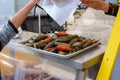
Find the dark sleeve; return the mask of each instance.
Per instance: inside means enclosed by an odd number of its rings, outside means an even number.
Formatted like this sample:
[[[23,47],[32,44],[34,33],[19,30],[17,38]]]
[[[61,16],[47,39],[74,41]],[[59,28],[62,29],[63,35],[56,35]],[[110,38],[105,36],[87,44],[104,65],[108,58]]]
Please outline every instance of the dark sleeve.
[[[1,73],[1,69],[0,72],[0,80],[2,80]]]
[[[0,33],[0,52],[2,49],[11,39],[13,37],[18,33],[18,31],[15,27],[10,21],[9,19],[8,23],[7,23],[1,28]]]
[[[106,14],[110,15],[117,16],[118,11],[119,7],[119,5],[115,4],[109,3],[109,9],[107,13]]]
[[[13,29],[17,34],[18,32],[18,31],[15,27],[11,22],[9,19],[8,23]]]
[[[0,52],[2,49],[2,44],[0,40]]]

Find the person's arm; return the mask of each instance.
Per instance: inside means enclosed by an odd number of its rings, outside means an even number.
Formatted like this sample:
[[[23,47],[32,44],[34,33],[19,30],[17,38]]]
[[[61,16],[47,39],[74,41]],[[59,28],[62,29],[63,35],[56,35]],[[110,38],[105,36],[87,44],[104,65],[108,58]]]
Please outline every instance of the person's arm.
[[[31,0],[28,4],[19,11],[16,13],[17,14],[13,16],[10,20],[13,25],[17,28],[23,23],[29,13],[35,5],[35,4],[39,2],[39,0]]]
[[[30,2],[24,7],[13,16],[8,22],[8,23],[5,24],[0,30],[0,52],[4,46],[10,41],[10,39],[18,33],[18,30],[17,30],[19,27],[23,22],[26,18],[29,13],[35,5],[35,4],[39,2],[39,0],[30,0]]]
[[[116,4],[112,4],[108,2],[105,2],[101,0],[80,0],[81,2],[85,4],[85,6],[94,8],[95,9],[99,10],[103,10],[106,14],[116,16],[118,11],[119,6]]]
[[[109,7],[108,12],[105,13],[109,15],[117,16],[118,10],[119,9],[119,5],[115,4],[109,3]]]
[[[10,41],[10,39],[18,33],[18,31],[15,27],[10,21],[10,19],[0,30],[0,52],[4,46]]]

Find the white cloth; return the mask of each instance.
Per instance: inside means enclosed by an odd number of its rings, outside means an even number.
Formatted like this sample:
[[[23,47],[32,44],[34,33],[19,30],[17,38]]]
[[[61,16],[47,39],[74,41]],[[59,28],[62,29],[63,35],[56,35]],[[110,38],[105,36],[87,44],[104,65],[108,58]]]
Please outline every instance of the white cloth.
[[[41,0],[39,4],[53,19],[57,22],[60,26],[64,24],[74,12],[79,4],[80,4],[80,0]]]

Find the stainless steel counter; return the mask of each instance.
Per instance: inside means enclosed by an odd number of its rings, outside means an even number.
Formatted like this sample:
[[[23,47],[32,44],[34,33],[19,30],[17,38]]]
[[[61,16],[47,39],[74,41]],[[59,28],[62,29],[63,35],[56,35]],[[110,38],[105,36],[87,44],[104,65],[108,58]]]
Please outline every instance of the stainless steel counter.
[[[65,65],[73,68],[76,70],[76,79],[74,80],[85,80],[85,74],[86,70],[90,68],[92,66],[98,63],[99,60],[102,56],[106,48],[105,46],[101,45],[100,45],[89,50],[82,53],[81,54],[69,59],[62,59],[51,56],[44,54],[43,54],[38,50],[35,49],[35,50],[30,47],[24,46],[25,45],[20,45],[14,41],[12,40],[7,46],[10,50],[12,55],[14,56],[14,50],[20,50],[25,52],[29,54],[35,55],[46,59],[49,60]]]

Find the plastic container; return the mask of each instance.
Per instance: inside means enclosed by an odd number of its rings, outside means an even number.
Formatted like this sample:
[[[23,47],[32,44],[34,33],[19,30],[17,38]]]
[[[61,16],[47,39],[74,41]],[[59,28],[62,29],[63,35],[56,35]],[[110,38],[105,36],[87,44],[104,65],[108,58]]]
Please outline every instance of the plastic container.
[[[46,62],[43,62],[38,65],[33,65],[29,64],[31,65],[27,64],[27,66],[23,60],[21,60],[15,59],[8,56],[4,54],[0,53],[0,65],[1,65],[0,67],[2,76],[2,80],[72,80],[70,79],[69,79],[63,76],[62,77],[57,74],[55,74],[55,75],[49,72],[47,68],[49,67],[47,65]]]
[[[27,64],[24,64],[26,63],[22,60],[15,59],[1,53],[0,55],[0,59],[1,67],[0,65],[1,68],[2,80],[32,80],[37,78],[40,77],[44,76],[49,75],[49,72],[46,71],[39,67],[40,68],[35,68],[35,66],[30,64],[31,65]]]
[[[17,79],[19,74],[19,78],[23,78],[23,75],[21,75],[23,71],[23,67],[24,65],[23,61],[17,60],[7,56],[8,55],[5,55],[1,53],[0,56],[1,69],[2,79],[3,80],[17,80]],[[18,80],[22,80],[23,79],[18,79]],[[16,74],[16,72],[17,72],[17,73]],[[14,75],[14,76],[13,77],[13,75]]]

